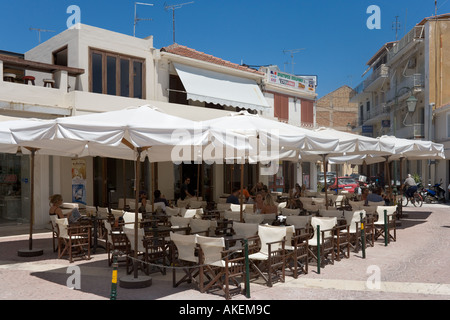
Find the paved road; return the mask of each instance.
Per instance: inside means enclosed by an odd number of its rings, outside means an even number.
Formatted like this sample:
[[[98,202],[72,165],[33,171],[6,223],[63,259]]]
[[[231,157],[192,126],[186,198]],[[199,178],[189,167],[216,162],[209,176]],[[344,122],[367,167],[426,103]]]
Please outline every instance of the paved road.
[[[241,296],[235,296],[232,301],[242,302],[268,300],[412,300],[450,300],[450,207],[446,205],[425,205],[421,208],[404,208],[405,216],[397,230],[397,242],[391,242],[387,248],[381,240],[366,251],[366,259],[362,259],[361,253],[352,253],[350,258],[325,266],[319,275],[313,265],[307,275],[302,275],[297,279],[288,276],[285,283],[277,283],[271,288],[256,282],[251,282],[251,299]],[[17,250],[27,248],[28,235],[13,235],[1,236],[14,229],[0,231],[0,300],[108,300],[110,296],[112,269],[107,266],[106,255],[102,250],[89,261],[78,261],[72,264],[65,260],[58,260],[56,253],[52,253],[51,234],[47,231],[34,235],[34,247],[44,249],[44,255],[36,258],[22,258],[17,256]],[[166,275],[152,274],[153,286],[143,289],[128,289],[118,288],[117,300],[180,300],[197,301],[214,300],[223,301],[222,297],[211,294],[202,294],[188,285],[172,289],[171,271]],[[67,282],[72,273],[67,273],[69,267],[80,266],[81,274],[81,289],[68,289]],[[119,279],[125,275],[123,264],[119,268]]]

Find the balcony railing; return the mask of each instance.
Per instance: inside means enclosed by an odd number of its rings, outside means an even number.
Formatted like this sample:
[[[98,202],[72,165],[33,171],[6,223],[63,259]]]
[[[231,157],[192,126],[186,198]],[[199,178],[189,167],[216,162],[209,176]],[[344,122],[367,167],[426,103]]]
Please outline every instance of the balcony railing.
[[[367,88],[375,81],[380,78],[387,78],[389,75],[389,69],[390,68],[383,64],[373,71],[369,77],[368,77],[363,81],[356,87],[354,88],[352,93],[350,95],[350,99],[355,96],[361,93]]]
[[[419,91],[423,88],[425,83],[423,74],[418,73],[408,77],[407,77],[401,82],[396,86],[391,86],[391,90],[389,90],[386,94],[386,101],[389,102],[395,102],[396,98],[397,98],[402,95],[408,93],[408,91],[406,90],[402,90],[402,88],[409,88],[413,91]]]
[[[397,44],[392,47],[388,54],[388,61],[392,60],[398,53],[402,51],[406,46],[412,42],[424,39],[425,35],[425,28],[422,24],[422,26],[416,26],[407,33]]]

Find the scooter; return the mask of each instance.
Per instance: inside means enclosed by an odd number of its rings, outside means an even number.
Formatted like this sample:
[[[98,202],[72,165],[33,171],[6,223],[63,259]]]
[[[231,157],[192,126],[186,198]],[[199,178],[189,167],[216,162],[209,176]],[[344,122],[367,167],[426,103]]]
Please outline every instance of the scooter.
[[[423,189],[427,191],[425,199],[426,203],[440,202],[444,202],[445,200],[445,191],[443,187],[442,186],[442,178],[440,182],[441,183],[437,183],[434,185],[432,187],[430,183],[428,189]]]

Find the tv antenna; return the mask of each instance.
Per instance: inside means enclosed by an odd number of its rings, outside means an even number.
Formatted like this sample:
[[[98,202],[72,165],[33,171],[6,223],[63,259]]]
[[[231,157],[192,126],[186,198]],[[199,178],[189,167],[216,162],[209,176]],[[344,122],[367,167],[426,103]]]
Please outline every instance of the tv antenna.
[[[135,2],[134,19],[134,28],[133,35],[135,38],[136,34],[136,26],[139,21],[151,21],[154,19],[144,18],[138,18],[137,13],[137,5],[140,5],[153,6],[153,4],[137,2]]]
[[[41,42],[41,33],[44,32],[51,32],[55,33],[57,31],[43,29],[35,28],[31,28],[28,30],[33,31],[38,31],[38,35],[39,45]]]
[[[400,22],[398,20],[399,16],[395,16],[395,22],[392,23],[392,30],[395,30],[396,38],[395,36],[395,41],[398,41],[398,32],[400,29]]]
[[[302,49],[295,49],[287,50],[283,50],[283,53],[290,53],[291,55],[292,74],[296,74],[294,72],[294,64],[295,66],[294,59],[294,55],[295,53],[299,53],[299,52],[307,49],[303,48],[300,48]]]
[[[173,20],[173,43],[175,43],[175,10],[178,9],[179,9],[186,5],[194,3],[193,0],[192,2],[182,3],[183,4],[169,5],[165,5],[164,8],[166,11],[171,10],[172,10]]]

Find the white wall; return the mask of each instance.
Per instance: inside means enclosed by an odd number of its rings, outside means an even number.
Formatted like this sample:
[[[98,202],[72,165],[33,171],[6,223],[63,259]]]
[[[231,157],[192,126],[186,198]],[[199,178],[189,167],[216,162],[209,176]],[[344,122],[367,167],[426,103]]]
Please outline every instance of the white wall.
[[[299,99],[289,98],[289,124],[297,126],[301,126],[301,100]]]

